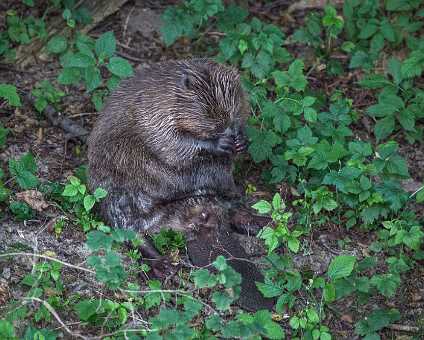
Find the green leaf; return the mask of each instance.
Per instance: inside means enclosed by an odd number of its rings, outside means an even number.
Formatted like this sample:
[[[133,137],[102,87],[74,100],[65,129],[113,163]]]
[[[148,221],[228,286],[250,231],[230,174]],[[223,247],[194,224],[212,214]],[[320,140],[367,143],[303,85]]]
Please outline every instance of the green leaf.
[[[0,148],[1,148],[6,144],[6,140],[9,133],[9,129],[3,127],[3,126],[0,122]],[[0,172],[2,171],[1,169]],[[1,175],[0,178],[2,177]]]
[[[77,313],[80,320],[84,321],[88,321],[91,317],[95,315],[102,310],[101,305],[101,301],[99,300],[83,300],[76,304],[74,308]]]
[[[390,85],[388,86],[393,85],[386,77],[380,74],[373,74],[375,75],[370,75],[366,76],[362,79],[359,82],[360,86],[371,89],[376,89],[384,87]]]
[[[62,53],[63,52],[67,49],[67,41],[65,37],[60,35],[56,35],[51,38],[47,44],[46,48],[49,53],[58,54]]]
[[[398,120],[401,125],[405,130],[410,131],[414,131],[415,123],[415,113],[409,108],[407,108],[399,112],[398,119]]]
[[[87,239],[86,243],[90,250],[93,251],[97,251],[101,249],[110,250],[113,242],[113,240],[111,236],[103,232],[95,230],[96,231],[92,231],[87,234]]]
[[[256,282],[255,283],[258,289],[262,294],[263,296],[268,298],[280,296],[283,292],[283,288],[280,287],[274,283],[270,281],[266,283]]]
[[[272,202],[272,206],[274,210],[279,210],[283,208],[284,210],[284,204],[282,204],[282,199],[280,194],[278,193],[276,193],[273,198]]]
[[[10,202],[9,207],[10,211],[14,214],[17,220],[22,221],[28,220],[34,217],[35,213],[34,212],[29,205],[23,202]]]
[[[360,39],[368,39],[375,34],[378,30],[378,28],[379,28],[375,19],[371,19],[363,26],[358,37]]]
[[[356,323],[355,333],[359,335],[364,336],[368,334],[371,334],[380,330],[392,323],[400,319],[400,313],[395,309],[377,309],[372,312],[364,319]]]
[[[417,203],[421,203],[424,202],[424,187],[421,187],[419,192],[417,193],[416,198]]]
[[[9,84],[1,83],[0,84],[0,98],[2,98],[6,100],[10,106],[14,106],[19,107],[21,106],[21,103],[19,95],[17,94],[17,90],[15,86]]]
[[[109,63],[107,66],[108,70],[113,74],[121,78],[125,78],[133,75],[133,70],[131,64],[126,60],[120,57],[111,57]]]
[[[84,198],[83,203],[85,210],[88,212],[92,209],[96,201],[94,196],[92,195],[86,195]]]
[[[261,239],[265,240],[265,245],[266,245],[268,249],[268,253],[270,253],[278,247],[279,243],[275,230],[269,227],[265,227],[258,233],[257,237]]]
[[[288,243],[288,247],[292,252],[297,253],[299,250],[300,246],[300,242],[297,238],[293,237],[290,237],[287,239]]]
[[[260,201],[256,203],[251,207],[253,208],[258,211],[258,212],[262,214],[266,214],[270,213],[272,209],[272,205],[268,202],[264,200],[260,200]]]
[[[224,292],[214,292],[212,295],[212,300],[218,310],[223,311],[228,310],[231,304],[234,300],[228,293]]]
[[[386,297],[390,298],[394,296],[398,287],[399,287],[400,283],[400,276],[397,274],[384,274],[380,275],[374,275],[371,279],[370,283],[376,287],[378,291]]]
[[[281,143],[281,138],[276,133],[271,130],[259,130],[250,126],[247,130],[248,135],[251,140],[251,144],[250,144],[248,149],[254,161],[257,163],[261,162],[271,157],[273,153],[273,149],[277,144]]]
[[[75,186],[71,184],[67,184],[69,185],[66,185],[63,192],[62,191],[62,196],[68,197],[72,197],[77,195],[78,193],[78,187]]]
[[[20,187],[25,190],[35,188],[39,184],[39,180],[35,175],[37,168],[34,157],[30,153],[24,154],[26,155],[21,156],[19,160],[9,159],[9,170],[12,176],[15,176],[17,182]]]
[[[107,195],[107,191],[105,189],[101,188],[97,188],[94,192],[94,196],[96,199],[96,201],[98,201],[106,197]]]
[[[327,273],[328,277],[332,280],[334,280],[347,277],[352,273],[354,266],[356,262],[356,257],[347,255],[341,255],[336,257],[331,261]]]
[[[58,78],[58,82],[63,85],[74,85],[78,84],[81,78],[81,72],[79,68],[71,67],[66,67],[62,69],[62,70],[59,74]]]
[[[4,319],[1,319],[0,322],[0,335],[6,339],[7,340],[12,340],[17,339],[15,333],[14,327],[13,324],[8,321]]]
[[[84,68],[95,65],[95,59],[85,54],[78,52],[76,52],[78,53],[65,55],[63,59],[62,60],[62,66],[65,68]]]
[[[324,300],[328,303],[335,301],[336,297],[336,291],[335,286],[331,283],[326,283],[323,292]]]
[[[380,141],[386,138],[394,131],[395,127],[395,120],[393,116],[388,116],[384,118],[379,120],[378,120],[375,126],[374,133],[377,139],[377,141]]]
[[[98,87],[100,86],[102,80],[101,77],[100,70],[95,66],[91,66],[86,68],[85,68],[83,73],[86,86],[88,91],[90,92],[94,90]]]
[[[217,257],[213,263],[213,264],[217,270],[222,271],[226,270],[228,267],[226,260],[224,256],[221,255]]]
[[[100,58],[111,58],[114,54],[116,50],[116,42],[114,34],[112,31],[109,31],[104,33],[96,40],[95,45],[95,49],[96,55]]]
[[[217,283],[216,276],[212,274],[206,269],[201,269],[194,272],[193,275],[194,282],[197,288],[210,288],[214,287]]]
[[[384,37],[384,38],[390,42],[395,42],[396,38],[395,33],[393,26],[387,18],[385,18],[381,21],[381,25],[380,30]]]

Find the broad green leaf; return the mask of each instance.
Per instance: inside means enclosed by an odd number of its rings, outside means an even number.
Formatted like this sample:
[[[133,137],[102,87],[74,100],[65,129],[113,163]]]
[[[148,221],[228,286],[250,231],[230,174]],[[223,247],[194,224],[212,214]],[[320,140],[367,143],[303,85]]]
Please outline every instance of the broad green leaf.
[[[217,283],[216,276],[212,274],[206,269],[202,269],[195,271],[193,274],[193,279],[195,284],[197,288],[210,288],[214,287]]]
[[[125,78],[133,75],[133,69],[130,63],[126,60],[120,57],[112,57],[109,62],[107,66],[108,70],[113,74],[121,78]]]
[[[78,52],[77,53],[65,55],[63,59],[62,60],[62,66],[65,68],[84,68],[95,65],[95,59],[85,54]]]
[[[6,100],[10,106],[14,106],[18,107],[21,106],[21,103],[19,95],[17,94],[17,90],[15,86],[10,84],[0,83],[0,98],[2,98]]]
[[[92,195],[86,195],[84,198],[83,203],[85,210],[88,212],[92,209],[96,201],[94,196]]]
[[[256,203],[251,207],[253,208],[258,211],[258,212],[262,214],[266,214],[270,213],[272,209],[272,205],[268,202],[264,200],[260,200],[260,201]]]
[[[379,120],[378,120],[375,126],[374,133],[377,139],[377,141],[380,141],[386,138],[394,131],[395,127],[395,120],[393,116],[388,116],[384,118]]]
[[[266,283],[256,282],[256,285],[258,289],[262,294],[263,296],[268,298],[280,296],[283,292],[283,288],[280,287],[271,281]]]
[[[67,41],[65,37],[60,35],[55,35],[48,42],[46,47],[48,52],[51,53],[55,54],[59,54],[65,51],[67,47]]]
[[[81,72],[79,68],[71,67],[66,67],[62,69],[62,70],[59,74],[58,78],[58,82],[61,84],[66,85],[77,85],[81,78]]]
[[[356,262],[356,257],[347,255],[341,255],[336,257],[331,261],[327,273],[328,277],[332,280],[336,280],[342,278],[348,277],[352,272],[355,264]]]
[[[94,192],[93,194],[97,201],[102,199],[106,197],[107,195],[107,191],[105,189],[101,188],[97,188]]]
[[[109,31],[104,33],[96,40],[95,45],[95,50],[96,54],[98,57],[107,58],[111,58],[114,54],[116,50],[116,42],[114,34],[112,31]]]

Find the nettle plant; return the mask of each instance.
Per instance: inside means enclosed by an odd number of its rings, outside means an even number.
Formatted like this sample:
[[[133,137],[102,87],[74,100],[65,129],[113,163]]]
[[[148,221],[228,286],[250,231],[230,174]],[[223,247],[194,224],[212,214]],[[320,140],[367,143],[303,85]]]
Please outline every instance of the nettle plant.
[[[61,65],[63,68],[58,77],[58,82],[63,85],[78,85],[81,81],[89,93],[91,93],[91,99],[97,110],[101,110],[104,98],[107,94],[118,86],[120,80],[133,75],[133,69],[130,63],[126,60],[120,57],[116,56],[116,41],[113,32],[106,32],[96,40],[83,34],[77,33],[74,40],[67,40],[65,36],[57,35],[51,38],[47,45],[48,52],[59,55]],[[109,74],[105,80],[102,75],[103,70]]]

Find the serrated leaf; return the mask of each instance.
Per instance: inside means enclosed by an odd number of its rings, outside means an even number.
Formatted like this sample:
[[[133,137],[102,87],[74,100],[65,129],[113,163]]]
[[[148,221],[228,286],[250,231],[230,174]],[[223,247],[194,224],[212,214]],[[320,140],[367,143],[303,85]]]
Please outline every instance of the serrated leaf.
[[[62,60],[62,66],[65,68],[84,68],[95,65],[95,60],[91,57],[85,54],[78,52],[76,52],[78,53],[65,55],[63,59]]]
[[[67,49],[67,41],[65,37],[60,35],[56,35],[51,38],[47,44],[46,48],[49,53],[58,54],[62,53],[63,52]]]
[[[97,188],[94,192],[93,194],[97,201],[98,200],[105,198],[107,195],[107,191],[105,189],[101,188]]]
[[[226,292],[214,292],[212,295],[212,303],[213,301],[215,305],[218,310],[223,311],[228,310],[231,304],[234,300],[233,298],[229,296]]]
[[[17,94],[17,90],[15,86],[13,85],[8,84],[0,83],[0,98],[3,98],[7,101],[10,106],[14,106],[19,107],[21,106],[21,103],[19,95]]]
[[[91,66],[86,68],[85,68],[83,73],[86,86],[88,91],[90,92],[94,90],[98,87],[100,86],[102,80],[101,77],[100,70],[95,66]]]
[[[120,57],[112,57],[109,62],[107,66],[108,70],[113,74],[121,78],[125,78],[133,75],[133,69],[130,63],[126,60]]]
[[[266,283],[256,282],[255,283],[258,289],[262,294],[263,296],[267,298],[276,297],[282,294],[284,290],[280,287],[271,281]]]
[[[195,271],[193,274],[193,279],[195,284],[197,288],[210,288],[214,287],[217,283],[216,276],[212,274],[206,269],[202,269]]]
[[[253,208],[258,211],[258,212],[262,214],[266,214],[270,213],[272,209],[272,205],[268,202],[264,200],[261,200],[253,205],[252,208]]]
[[[81,77],[81,72],[79,68],[70,67],[66,67],[59,73],[58,80],[59,83],[65,85],[74,85],[78,83],[80,81]]]
[[[342,278],[348,277],[352,272],[355,264],[356,262],[356,257],[347,255],[341,255],[336,257],[331,261],[327,273],[328,277],[332,280],[336,280]]]
[[[83,203],[85,210],[88,212],[92,209],[96,201],[94,196],[92,195],[86,195],[84,198]]]
[[[395,127],[395,120],[393,116],[388,116],[384,118],[379,120],[378,120],[375,126],[374,133],[377,139],[377,141],[380,141],[386,138],[394,131]]]
[[[95,45],[95,51],[97,56],[100,57],[105,58],[105,57],[109,58],[113,56],[116,50],[116,42],[114,34],[112,31],[109,31],[104,33],[96,40]]]

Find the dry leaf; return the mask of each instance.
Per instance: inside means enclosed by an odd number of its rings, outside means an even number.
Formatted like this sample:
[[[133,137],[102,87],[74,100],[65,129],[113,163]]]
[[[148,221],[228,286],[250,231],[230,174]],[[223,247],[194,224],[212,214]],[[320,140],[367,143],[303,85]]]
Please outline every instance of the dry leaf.
[[[43,198],[43,197],[42,193],[36,190],[28,190],[16,194],[16,198],[19,200],[23,201],[28,204],[31,208],[37,211],[41,212],[49,206],[49,205]]]

